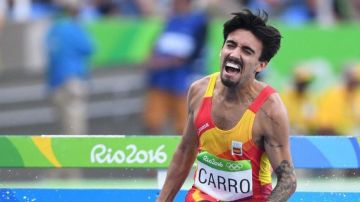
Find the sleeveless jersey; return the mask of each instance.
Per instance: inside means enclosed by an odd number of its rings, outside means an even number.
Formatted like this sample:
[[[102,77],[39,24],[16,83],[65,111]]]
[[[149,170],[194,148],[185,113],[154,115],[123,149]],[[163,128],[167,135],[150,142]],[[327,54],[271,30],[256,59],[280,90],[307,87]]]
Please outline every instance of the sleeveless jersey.
[[[210,80],[207,89],[203,98],[202,103],[194,122],[199,140],[199,153],[204,152],[204,151],[222,159],[233,161],[247,160],[251,163],[252,192],[252,196],[236,201],[265,201],[270,194],[272,189],[271,182],[271,166],[268,158],[264,150],[258,148],[252,140],[252,130],[255,117],[257,112],[261,107],[262,105],[275,90],[269,86],[265,87],[246,110],[237,124],[231,130],[223,130],[217,127],[216,126],[211,116],[212,102],[212,98],[217,78],[220,73],[215,73],[210,76]],[[187,195],[187,201],[196,201],[204,199],[208,200],[211,198],[201,190],[200,190],[194,185]]]

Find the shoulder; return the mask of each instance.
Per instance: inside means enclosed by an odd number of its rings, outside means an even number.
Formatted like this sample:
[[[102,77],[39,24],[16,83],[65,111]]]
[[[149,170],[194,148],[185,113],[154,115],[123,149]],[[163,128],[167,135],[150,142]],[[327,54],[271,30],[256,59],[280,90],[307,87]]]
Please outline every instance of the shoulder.
[[[287,111],[282,99],[279,93],[275,91],[275,92],[272,93],[265,102],[263,107],[262,108],[263,113],[265,113],[269,118],[273,119],[280,118],[287,115]]]
[[[264,103],[259,112],[259,116],[257,117],[260,131],[257,131],[261,134],[266,136],[271,135],[278,135],[281,133],[287,134],[288,132],[289,126],[288,119],[287,110],[278,92],[273,92]]]
[[[193,82],[190,87],[189,92],[189,97],[191,97],[199,95],[204,95],[206,91],[208,84],[210,80],[210,75],[203,77]]]
[[[200,101],[205,94],[208,84],[210,80],[210,75],[203,77],[193,82],[190,87],[188,93],[188,101],[189,107],[194,109],[198,104],[199,106]]]
[[[253,137],[254,141],[260,148],[264,148],[264,139],[274,145],[280,142],[285,142],[289,136],[289,124],[287,112],[286,108],[281,99],[279,94],[277,92],[273,92],[268,98],[257,113],[254,124],[253,129]]]

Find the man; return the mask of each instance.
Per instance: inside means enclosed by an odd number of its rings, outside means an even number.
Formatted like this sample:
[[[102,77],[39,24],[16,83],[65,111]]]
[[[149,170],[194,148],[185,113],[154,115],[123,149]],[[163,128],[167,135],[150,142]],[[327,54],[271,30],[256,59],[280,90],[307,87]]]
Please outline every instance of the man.
[[[51,93],[52,100],[56,110],[56,114],[59,118],[62,129],[61,133],[74,135],[87,134],[87,119],[86,114],[87,92],[88,90],[86,82],[88,75],[88,62],[94,50],[92,40],[89,34],[82,26],[77,18],[80,4],[80,0],[59,0],[58,3],[62,12],[48,31],[46,38],[46,46],[48,58],[48,68],[47,77],[48,87]]]
[[[287,109],[289,118],[290,126],[290,133],[293,135],[307,135],[314,134],[315,132],[316,121],[315,117],[316,113],[316,100],[317,98],[311,89],[315,76],[310,67],[305,64],[301,64],[296,66],[294,70],[293,75],[292,85],[284,91],[281,95]]]
[[[188,121],[181,142],[175,153],[163,188],[157,201],[172,201],[177,192],[181,187],[196,159],[198,160],[194,186],[188,192],[185,201],[286,201],[296,189],[296,180],[289,147],[289,126],[285,107],[277,93],[269,86],[255,79],[255,75],[264,70],[271,59],[276,53],[280,46],[281,35],[275,28],[266,25],[267,15],[255,15],[248,10],[233,15],[236,15],[224,24],[224,43],[220,53],[221,65],[220,73],[216,73],[201,79],[193,83],[188,94]],[[272,191],[271,182],[271,166],[277,175],[277,185]]]
[[[360,64],[356,62],[350,62],[343,65],[342,72],[343,79],[341,83],[331,86],[323,92],[319,99],[318,104],[318,109],[316,117],[317,123],[317,133],[323,135],[354,135],[358,136],[360,132]]]
[[[145,132],[152,135],[161,134],[169,118],[173,124],[172,128],[174,133],[181,135],[186,121],[186,106],[187,92],[195,76],[201,73],[202,65],[198,63],[202,58],[202,54],[205,46],[207,30],[207,17],[205,11],[192,9],[191,0],[174,0],[172,13],[165,25],[164,29],[157,39],[153,52],[146,65],[148,66],[147,73],[147,92],[144,110],[144,118]]]

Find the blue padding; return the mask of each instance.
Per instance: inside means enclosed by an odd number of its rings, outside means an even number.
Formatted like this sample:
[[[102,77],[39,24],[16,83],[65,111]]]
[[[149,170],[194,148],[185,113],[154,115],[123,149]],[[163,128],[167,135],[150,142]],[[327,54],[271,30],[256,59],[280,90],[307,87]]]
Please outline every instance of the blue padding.
[[[297,192],[287,201],[292,202],[360,202],[360,193],[352,192]]]
[[[291,138],[291,151],[294,164],[295,168],[309,168],[313,167],[324,168],[330,167],[330,164],[324,155],[320,152],[316,146],[312,144],[313,143],[306,138]]]
[[[360,151],[359,147],[359,143],[355,137],[329,136],[324,137],[318,136],[293,136],[290,138],[291,144],[291,151],[293,160],[296,168],[331,168],[335,169],[350,168],[360,168],[359,155]]]
[[[156,189],[0,189],[0,202],[135,202],[139,201],[144,202],[151,202],[155,201],[160,191]],[[185,197],[186,192],[182,191],[178,193],[175,202],[182,202]]]
[[[154,189],[0,189],[0,201],[3,202],[76,202],[132,202],[139,201],[144,202],[149,201],[154,202],[160,190]],[[296,192],[289,201],[294,202],[304,201],[305,202],[349,202],[347,201],[356,202],[360,202],[360,193],[352,192]],[[175,202],[183,202],[186,194],[186,190],[181,190],[176,197]]]

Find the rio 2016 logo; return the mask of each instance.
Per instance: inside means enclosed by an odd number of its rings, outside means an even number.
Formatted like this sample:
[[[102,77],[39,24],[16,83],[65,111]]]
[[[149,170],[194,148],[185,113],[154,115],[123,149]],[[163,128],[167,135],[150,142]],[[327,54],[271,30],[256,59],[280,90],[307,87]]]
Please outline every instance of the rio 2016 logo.
[[[143,150],[139,150],[136,145],[132,144],[126,146],[125,151],[121,150],[114,150],[105,146],[104,144],[97,144],[92,148],[91,153],[90,160],[91,158],[91,163],[98,163],[102,164],[109,163],[107,164],[115,163],[119,164],[124,163],[132,164],[134,163],[138,163],[142,164],[147,163],[164,163],[167,159],[167,154],[163,150],[165,147],[165,145],[160,145],[157,149]]]

